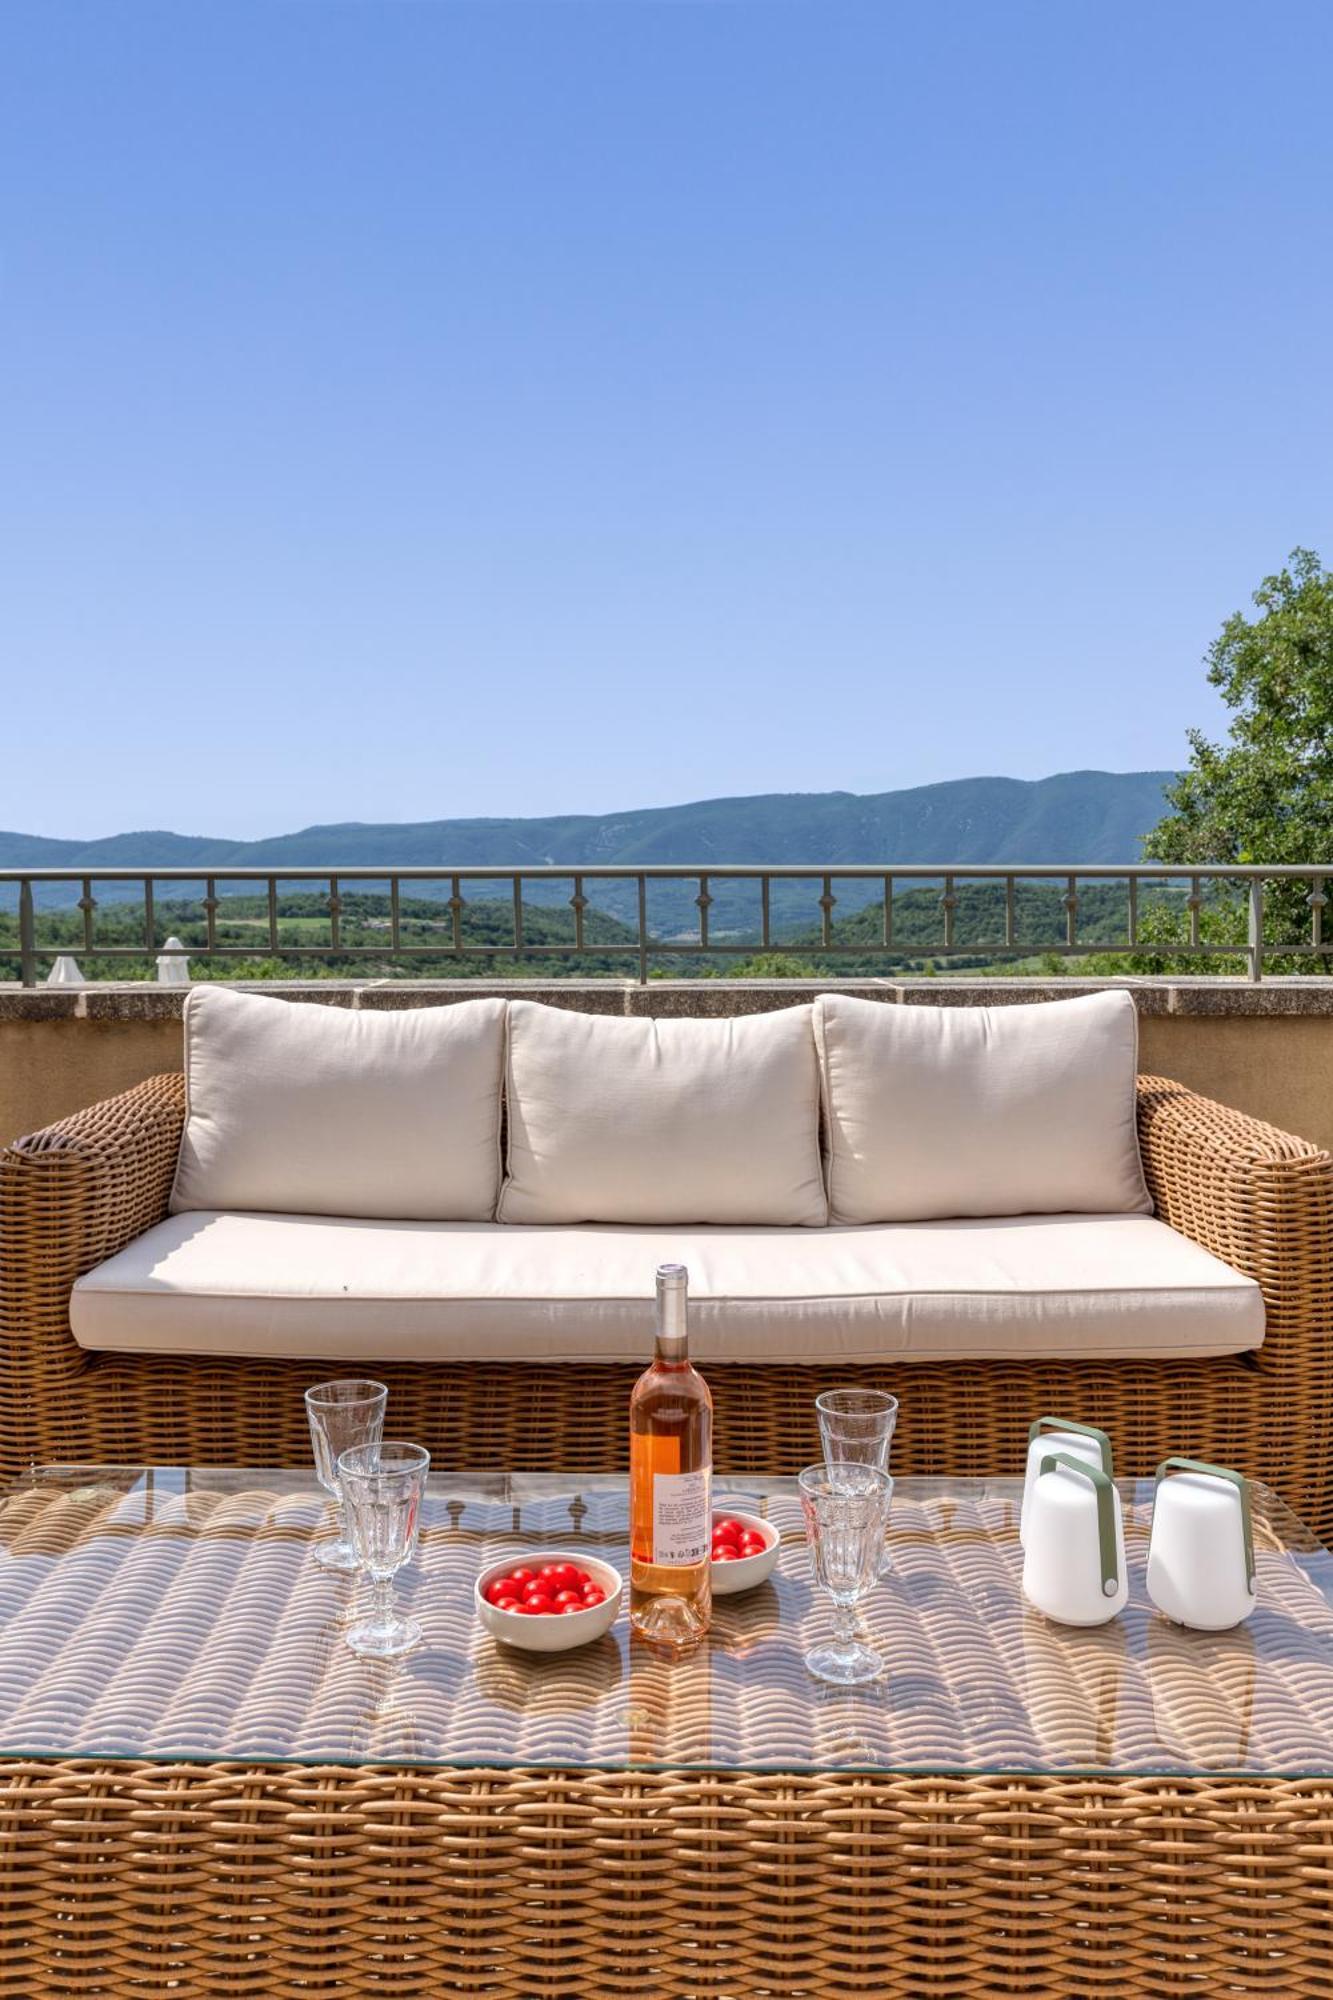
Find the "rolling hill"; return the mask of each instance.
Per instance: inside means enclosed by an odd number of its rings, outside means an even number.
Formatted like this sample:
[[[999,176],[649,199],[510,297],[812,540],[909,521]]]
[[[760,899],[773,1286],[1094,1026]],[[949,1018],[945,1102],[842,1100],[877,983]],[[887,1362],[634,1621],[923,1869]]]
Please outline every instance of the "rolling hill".
[[[439,877],[404,885],[404,917],[412,900],[414,946],[439,947],[446,925],[425,915],[450,893],[450,868],[554,866],[571,871],[560,879],[524,882],[530,944],[572,938],[572,872],[588,865],[722,867],[729,863],[812,865],[833,875],[838,942],[876,954],[881,884],[838,875],[838,868],[856,864],[973,866],[1011,862],[1117,865],[1140,857],[1142,837],[1163,813],[1166,772],[1119,774],[1088,771],[1031,781],[983,777],[870,796],[838,793],[744,797],[600,816],[331,825],[248,843],[150,830],[85,842],[0,833],[0,867],[199,869],[182,882],[157,881],[157,917],[196,944],[204,939],[202,897],[204,874],[229,867],[422,867],[440,868]],[[621,970],[639,932],[635,883],[586,881],[588,944],[612,952],[604,970]],[[688,945],[698,938],[697,882],[669,878],[648,884],[647,934],[668,944]],[[710,935],[715,943],[745,948],[761,938],[759,884],[713,879]],[[771,937],[807,952],[818,947],[818,877],[772,885]],[[281,891],[284,945],[327,942],[327,881],[316,876]],[[514,921],[508,883],[467,883],[464,931],[470,941],[504,944]],[[938,890],[898,881],[896,932],[911,956],[929,953],[939,936]],[[386,880],[344,882],[344,937],[373,949],[387,925]],[[267,933],[261,886],[221,882],[231,945],[263,948]],[[77,940],[69,927],[79,883],[38,885],[39,945],[49,953]],[[1002,936],[1001,891],[960,882],[959,941]],[[1063,935],[1064,913],[1056,886],[1025,890],[1023,939],[1037,949]],[[1089,938],[1123,933],[1123,919],[1094,903],[1123,897],[1123,887],[1089,887],[1084,913]],[[95,894],[118,941],[130,914],[115,918],[114,907],[141,900],[141,885],[100,883]],[[10,943],[18,886],[0,882],[0,943]]]
[[[140,830],[92,840],[67,840],[0,831],[0,868],[77,867],[380,866],[557,865],[781,862],[829,867],[860,863],[1132,862],[1140,857],[1142,837],[1164,812],[1163,788],[1172,772],[1111,773],[1088,770],[1029,781],[992,777],[963,779],[875,795],[841,792],[737,797],[596,816],[441,820],[400,824],[338,823],[252,841]]]

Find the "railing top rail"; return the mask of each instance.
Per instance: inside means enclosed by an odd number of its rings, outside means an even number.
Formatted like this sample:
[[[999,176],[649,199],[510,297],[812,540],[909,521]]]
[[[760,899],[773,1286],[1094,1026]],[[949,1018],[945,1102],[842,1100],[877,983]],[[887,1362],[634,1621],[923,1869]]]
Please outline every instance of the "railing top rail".
[[[705,862],[596,864],[573,861],[566,863],[471,865],[385,864],[237,865],[203,862],[188,866],[78,867],[0,867],[0,882],[164,881],[237,880],[270,881],[438,880],[456,877],[463,880],[570,879],[576,874],[589,879],[687,878],[705,875],[727,878],[807,879],[826,876],[841,879],[896,877],[934,880],[946,874],[965,880],[1020,878],[1153,879],[1176,881],[1190,877],[1243,880],[1308,879],[1333,874],[1333,861],[1296,864],[1150,863],[971,863],[963,861],[757,864]]]

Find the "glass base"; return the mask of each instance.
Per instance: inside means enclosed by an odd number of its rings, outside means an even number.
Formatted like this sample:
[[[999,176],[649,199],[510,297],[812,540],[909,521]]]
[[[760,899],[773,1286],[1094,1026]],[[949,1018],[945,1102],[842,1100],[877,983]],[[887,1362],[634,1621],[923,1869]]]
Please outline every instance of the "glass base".
[[[335,1540],[316,1543],[314,1550],[315,1560],[326,1568],[340,1572],[354,1572],[361,1567],[354,1547],[347,1539],[339,1538]]]
[[[351,1650],[361,1656],[381,1658],[394,1657],[410,1650],[422,1640],[422,1628],[417,1620],[409,1618],[390,1618],[386,1620],[371,1618],[350,1626],[346,1634],[346,1642]]]
[[[878,1653],[857,1641],[833,1643],[815,1648],[804,1657],[807,1669],[818,1679],[841,1686],[859,1685],[879,1678],[884,1670],[884,1661]]]

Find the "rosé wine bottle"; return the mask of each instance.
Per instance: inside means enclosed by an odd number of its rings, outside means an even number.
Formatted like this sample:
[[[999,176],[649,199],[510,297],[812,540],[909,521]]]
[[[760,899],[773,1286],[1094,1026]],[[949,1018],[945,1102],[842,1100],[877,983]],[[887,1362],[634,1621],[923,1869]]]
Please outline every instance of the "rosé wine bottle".
[[[698,1644],[707,1633],[710,1619],[712,1400],[708,1387],[688,1360],[687,1271],[683,1265],[665,1264],[657,1270],[657,1327],[654,1359],[635,1386],[630,1401],[631,1626],[643,1639],[671,1651],[683,1652]]]

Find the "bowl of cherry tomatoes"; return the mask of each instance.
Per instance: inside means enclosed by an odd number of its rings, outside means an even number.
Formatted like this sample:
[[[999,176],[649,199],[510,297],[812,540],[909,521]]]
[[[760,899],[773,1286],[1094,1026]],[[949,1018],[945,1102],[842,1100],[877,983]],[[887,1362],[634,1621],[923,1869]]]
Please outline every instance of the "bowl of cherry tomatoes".
[[[609,1630],[619,1613],[624,1581],[612,1566],[588,1555],[556,1551],[491,1564],[477,1577],[474,1594],[477,1612],[486,1630],[504,1643],[532,1652],[561,1653],[596,1639]]]
[[[714,1514],[712,1528],[711,1583],[713,1596],[737,1594],[755,1587],[766,1580],[776,1567],[780,1544],[779,1532],[769,1523],[757,1516],[736,1512]]]

